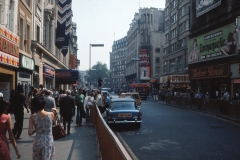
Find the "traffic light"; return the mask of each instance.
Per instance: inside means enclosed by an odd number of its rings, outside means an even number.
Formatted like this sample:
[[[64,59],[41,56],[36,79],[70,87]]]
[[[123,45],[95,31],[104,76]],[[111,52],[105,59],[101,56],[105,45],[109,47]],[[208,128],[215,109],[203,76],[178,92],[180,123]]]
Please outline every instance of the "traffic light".
[[[102,77],[99,77],[98,82],[98,87],[101,87],[102,85],[102,81],[104,81],[100,78]]]

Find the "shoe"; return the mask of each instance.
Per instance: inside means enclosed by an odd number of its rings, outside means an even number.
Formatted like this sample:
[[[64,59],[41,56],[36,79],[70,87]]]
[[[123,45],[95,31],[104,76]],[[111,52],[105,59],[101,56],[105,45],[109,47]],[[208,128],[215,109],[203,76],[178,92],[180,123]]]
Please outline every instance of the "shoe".
[[[75,124],[75,127],[79,126],[79,124]]]

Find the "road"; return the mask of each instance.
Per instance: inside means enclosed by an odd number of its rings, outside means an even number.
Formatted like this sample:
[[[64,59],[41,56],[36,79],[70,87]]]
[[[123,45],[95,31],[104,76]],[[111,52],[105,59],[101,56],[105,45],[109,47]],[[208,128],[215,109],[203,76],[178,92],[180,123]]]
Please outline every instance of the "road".
[[[112,128],[115,133],[129,152],[133,159],[146,160],[153,160],[164,159],[169,160],[174,159],[185,159],[183,160],[192,159],[203,159],[220,160],[239,159],[240,155],[239,149],[240,147],[240,126],[217,118],[210,115],[199,112],[173,107],[163,104],[158,104],[152,101],[143,101],[141,108],[143,115],[143,121],[140,129],[133,128],[133,126],[121,126]]]

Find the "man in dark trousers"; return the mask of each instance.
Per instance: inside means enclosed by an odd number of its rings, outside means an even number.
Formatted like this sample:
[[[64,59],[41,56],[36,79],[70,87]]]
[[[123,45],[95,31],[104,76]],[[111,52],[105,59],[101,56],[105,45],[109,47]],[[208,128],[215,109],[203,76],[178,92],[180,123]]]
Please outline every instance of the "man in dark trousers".
[[[19,86],[17,87],[17,91],[14,95],[14,102],[13,100],[14,106],[14,113],[15,119],[14,128],[12,129],[14,137],[17,139],[20,139],[20,136],[22,132],[23,126],[24,114],[24,110],[23,105],[27,110],[28,114],[29,113],[28,106],[27,108],[26,102],[26,98],[24,94],[23,95],[24,91],[23,86]]]
[[[75,127],[80,126],[84,125],[82,123],[82,119],[84,115],[85,111],[84,110],[84,100],[85,98],[83,94],[83,89],[80,88],[77,95],[75,97],[75,104],[77,107],[77,112],[76,123]]]
[[[75,114],[75,107],[74,98],[72,98],[71,93],[71,91],[69,90],[67,90],[66,93],[67,96],[63,97],[61,100],[59,106],[60,104],[60,114],[63,118],[63,124],[65,132],[66,132],[66,122],[67,124],[67,134],[70,134],[70,127],[72,118]]]

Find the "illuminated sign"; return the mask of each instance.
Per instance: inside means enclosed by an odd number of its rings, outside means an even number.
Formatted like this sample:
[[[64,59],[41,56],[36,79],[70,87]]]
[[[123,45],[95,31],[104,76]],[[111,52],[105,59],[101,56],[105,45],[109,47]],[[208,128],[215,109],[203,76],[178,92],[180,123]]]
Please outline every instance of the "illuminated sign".
[[[22,54],[20,54],[20,66],[23,68],[28,69],[33,71],[35,66],[34,60],[33,59],[26,56]]]
[[[43,73],[44,77],[53,79],[55,75],[55,69],[52,67],[48,65],[44,64],[43,65]]]
[[[15,67],[19,67],[19,37],[14,33],[10,31],[1,25],[0,26],[0,63],[8,65]]]
[[[196,17],[198,17],[215,8],[220,5],[221,5],[221,0],[197,0],[196,3]]]

